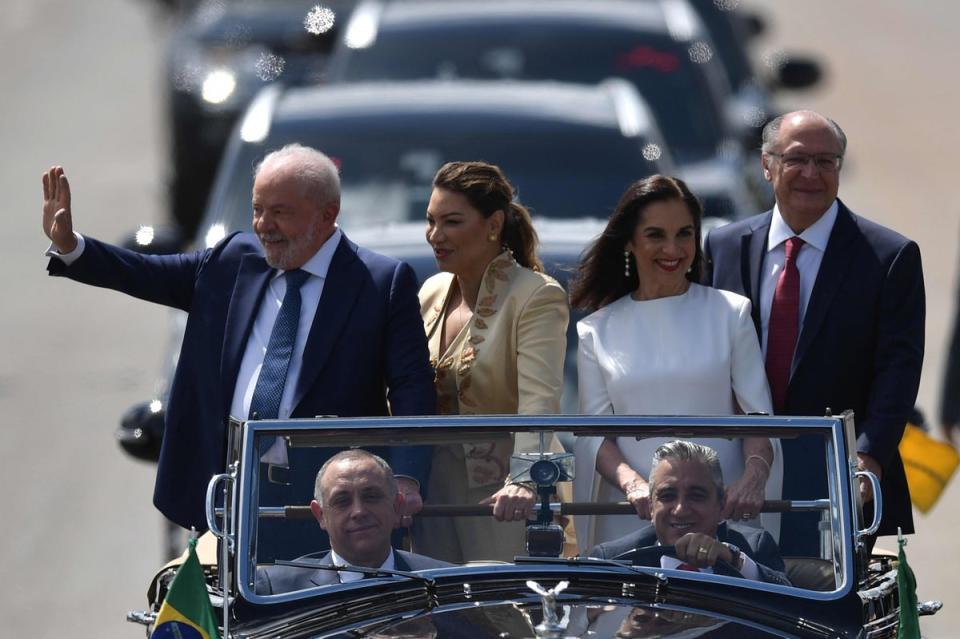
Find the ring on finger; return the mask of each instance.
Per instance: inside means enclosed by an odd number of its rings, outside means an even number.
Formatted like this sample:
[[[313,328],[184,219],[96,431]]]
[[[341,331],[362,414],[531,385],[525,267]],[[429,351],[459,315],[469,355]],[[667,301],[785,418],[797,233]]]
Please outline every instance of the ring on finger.
[[[742,519],[745,520],[749,520],[753,518],[753,514],[752,513],[744,512],[742,515]]]
[[[701,554],[706,555],[708,552],[706,548],[702,546],[699,546],[697,552],[698,557]]]

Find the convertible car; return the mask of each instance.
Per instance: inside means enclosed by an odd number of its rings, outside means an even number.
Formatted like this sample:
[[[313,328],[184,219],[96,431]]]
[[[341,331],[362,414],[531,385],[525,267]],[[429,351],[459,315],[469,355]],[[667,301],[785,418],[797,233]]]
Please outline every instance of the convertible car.
[[[206,513],[216,549],[205,568],[208,592],[223,638],[385,637],[494,638],[521,637],[730,637],[875,638],[896,636],[900,609],[895,556],[867,555],[863,541],[879,524],[883,506],[877,478],[856,468],[853,414],[839,416],[782,418],[759,415],[725,417],[509,416],[280,420],[231,423],[228,470],[210,480]],[[401,451],[406,448],[462,451],[471,481],[492,491],[508,479],[536,489],[537,503],[526,524],[493,522],[523,550],[512,556],[467,556],[444,567],[418,571],[358,568],[321,560],[329,544],[312,511],[313,480],[323,460],[345,448]],[[599,482],[588,443],[604,437],[652,451],[664,442],[691,440],[738,452],[743,437],[768,437],[775,452],[784,441],[800,438],[821,451],[822,491],[803,501],[777,500],[782,473],[792,472],[775,458],[761,515],[748,522],[721,522],[720,527],[763,542],[741,548],[762,569],[750,573],[742,556],[736,568],[721,561],[702,572],[667,560],[678,551],[648,521],[638,518],[631,504],[594,498],[572,500],[570,495],[599,494],[589,488]],[[395,532],[393,545],[444,560],[442,548],[419,536],[443,520],[475,521],[492,515],[489,504],[445,503],[426,493],[423,508],[403,537]],[[596,535],[611,518],[640,533],[626,549],[611,556]],[[817,540],[818,553],[792,556],[778,546],[780,531],[791,525]],[[131,619],[151,626],[175,571],[171,566],[158,575],[150,589],[150,610],[130,614]],[[261,453],[279,442],[287,448],[290,468],[283,476],[268,471]],[[265,577],[280,570],[316,575],[285,588],[264,588]],[[871,521],[863,521],[858,481],[871,481],[878,497]],[[711,476],[718,489],[734,484],[739,476],[725,470]],[[939,603],[920,604],[920,614],[933,614]],[[283,549],[264,560],[263,548]],[[655,487],[654,501],[670,497]],[[574,441],[571,452],[556,443]],[[361,580],[343,577],[359,571]]]

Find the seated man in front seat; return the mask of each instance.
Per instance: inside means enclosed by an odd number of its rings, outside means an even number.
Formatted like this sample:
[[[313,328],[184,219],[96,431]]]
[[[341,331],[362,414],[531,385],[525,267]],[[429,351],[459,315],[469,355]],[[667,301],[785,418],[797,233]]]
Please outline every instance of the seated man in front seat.
[[[687,441],[673,441],[660,446],[654,454],[650,482],[652,526],[648,524],[635,532],[615,540],[598,545],[590,554],[597,558],[642,561],[641,549],[651,546],[675,546],[674,556],[664,555],[660,557],[660,567],[712,572],[785,585],[791,585],[784,572],[784,563],[773,537],[761,529],[721,521],[725,492],[720,463],[716,452],[707,446]]]
[[[331,584],[363,579],[363,572],[335,571],[332,566],[349,565],[376,569],[412,571],[443,567],[451,564],[420,555],[393,549],[390,542],[391,532],[397,522],[403,497],[399,494],[396,480],[389,465],[380,457],[361,449],[350,449],[336,454],[324,463],[317,475],[311,509],[321,528],[329,534],[331,550],[318,558],[311,556],[297,560],[313,562],[318,568],[307,568],[291,566],[272,566],[257,569],[256,590],[257,594],[275,594]]]

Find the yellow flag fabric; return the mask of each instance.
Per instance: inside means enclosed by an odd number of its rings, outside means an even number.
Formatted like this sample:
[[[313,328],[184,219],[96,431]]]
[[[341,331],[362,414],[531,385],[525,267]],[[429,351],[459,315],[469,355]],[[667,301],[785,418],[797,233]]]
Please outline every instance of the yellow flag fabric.
[[[928,512],[939,498],[960,463],[960,456],[955,448],[948,443],[938,441],[929,436],[923,429],[908,423],[905,429],[899,448],[904,463],[912,502],[917,509],[924,513]]]

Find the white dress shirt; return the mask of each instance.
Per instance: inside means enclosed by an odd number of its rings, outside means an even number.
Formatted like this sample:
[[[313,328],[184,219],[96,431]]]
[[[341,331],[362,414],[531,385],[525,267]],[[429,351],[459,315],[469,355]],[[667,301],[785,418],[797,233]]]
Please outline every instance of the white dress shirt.
[[[785,241],[797,235],[782,218],[779,208],[775,204],[767,240],[767,251],[761,266],[760,295],[761,343],[764,359],[767,352],[768,331],[772,302],[785,260]],[[836,199],[823,215],[812,225],[798,235],[805,242],[796,259],[800,277],[800,313],[798,329],[802,332],[805,313],[838,212],[838,203]]]
[[[265,292],[256,315],[251,333],[247,341],[236,382],[230,410],[232,416],[242,419],[248,418],[251,401],[262,366],[268,343],[286,291],[286,281],[281,270],[276,270]],[[278,412],[278,419],[289,419],[293,409],[293,400],[297,381],[302,367],[304,350],[322,293],[331,261],[342,236],[341,230],[337,227],[334,232],[308,262],[300,268],[311,275],[301,287],[301,309],[295,343]]]
[[[365,575],[361,572],[343,571],[337,571],[340,583],[349,583],[363,579]],[[391,548],[387,558],[379,568],[383,570],[395,570],[395,557],[393,549]],[[336,552],[331,549],[330,554],[330,558],[333,565],[352,565],[347,561],[339,556]]]
[[[759,569],[755,561],[747,555],[741,551],[742,565],[739,572],[747,579],[757,581],[762,580]],[[661,555],[661,567],[667,569],[680,569],[679,567],[683,562],[675,557],[666,555]],[[710,574],[715,573],[712,567],[698,568],[699,572]]]

